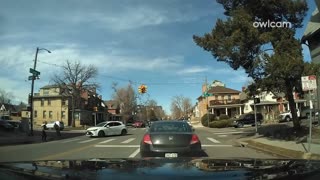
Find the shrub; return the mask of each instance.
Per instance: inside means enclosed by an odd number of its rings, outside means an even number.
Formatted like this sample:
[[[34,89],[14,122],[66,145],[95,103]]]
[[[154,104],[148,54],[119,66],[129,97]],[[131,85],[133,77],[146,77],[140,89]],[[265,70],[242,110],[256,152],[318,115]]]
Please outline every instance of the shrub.
[[[214,121],[209,124],[209,127],[212,128],[223,128],[227,127],[232,126],[232,120],[220,120],[218,121]]]
[[[231,118],[227,115],[223,114],[219,116],[220,121],[221,120],[226,120]]]
[[[202,116],[201,121],[202,125],[206,127],[208,126],[208,119],[207,114],[206,114]],[[209,123],[215,121],[216,119],[216,115],[212,114],[209,114]]]

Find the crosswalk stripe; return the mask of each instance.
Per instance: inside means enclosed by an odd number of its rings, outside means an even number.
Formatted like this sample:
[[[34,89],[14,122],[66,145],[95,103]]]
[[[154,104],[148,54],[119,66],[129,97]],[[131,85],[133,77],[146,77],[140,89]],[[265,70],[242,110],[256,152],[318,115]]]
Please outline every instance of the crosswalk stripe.
[[[60,143],[67,143],[80,140],[81,139],[73,139],[69,140],[63,141]]]
[[[129,158],[133,158],[140,152],[140,148],[136,149],[129,157]]]
[[[227,137],[229,135],[218,135],[218,137]]]
[[[231,132],[217,133],[213,133],[217,135],[228,134],[239,134],[248,133],[248,134],[252,132],[248,132],[238,131],[236,132]]]
[[[111,142],[112,141],[116,139],[109,139],[101,142],[99,142],[99,144]]]
[[[121,142],[122,143],[128,143],[136,139],[134,138],[130,138],[125,141]]]
[[[113,147],[117,148],[122,147],[140,147],[140,145],[94,145],[94,147]]]
[[[85,143],[97,140],[98,139],[90,139],[88,140],[87,140],[79,142],[80,143]]]
[[[221,142],[213,138],[208,138],[210,137],[206,138],[214,143],[219,143]]]
[[[223,144],[217,145],[209,145],[205,144],[200,146],[205,147],[233,147],[233,145],[221,145]]]

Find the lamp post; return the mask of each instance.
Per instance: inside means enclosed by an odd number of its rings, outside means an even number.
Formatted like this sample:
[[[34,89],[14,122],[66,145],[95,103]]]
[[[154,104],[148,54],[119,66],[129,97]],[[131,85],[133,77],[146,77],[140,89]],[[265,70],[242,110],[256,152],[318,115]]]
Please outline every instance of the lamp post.
[[[30,102],[31,100],[30,105],[30,135],[33,136],[33,99],[34,85],[34,81],[40,74],[40,72],[36,71],[36,67],[37,61],[38,53],[40,50],[44,50],[48,52],[48,53],[52,53],[48,49],[42,48],[37,47],[35,57],[33,69],[30,69],[30,73],[32,73],[32,76],[29,77],[29,81],[31,79],[32,83],[31,81],[31,89]]]

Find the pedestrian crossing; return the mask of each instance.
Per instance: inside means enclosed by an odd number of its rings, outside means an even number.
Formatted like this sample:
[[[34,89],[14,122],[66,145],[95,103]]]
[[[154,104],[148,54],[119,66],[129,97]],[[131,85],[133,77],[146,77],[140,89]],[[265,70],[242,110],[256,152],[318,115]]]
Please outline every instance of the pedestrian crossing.
[[[95,147],[139,147],[142,137],[129,137],[125,138],[119,137],[120,138],[115,137],[111,137],[110,140],[108,137],[104,138],[93,138],[84,137],[80,138],[76,138],[58,141],[56,141],[56,143],[60,143],[67,144],[65,143],[80,144],[87,144],[91,143]],[[210,147],[214,146],[218,144],[223,144],[223,142],[212,137],[199,137],[201,142],[203,146]]]

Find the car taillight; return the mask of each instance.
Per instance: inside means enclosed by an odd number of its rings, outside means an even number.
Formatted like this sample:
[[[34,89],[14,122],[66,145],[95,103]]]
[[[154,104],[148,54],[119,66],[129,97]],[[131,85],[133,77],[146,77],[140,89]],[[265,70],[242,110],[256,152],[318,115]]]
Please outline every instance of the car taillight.
[[[199,139],[197,135],[193,134],[191,139],[190,144],[194,144],[199,142]]]
[[[149,134],[146,134],[143,139],[143,142],[147,144],[152,144],[151,139]]]

